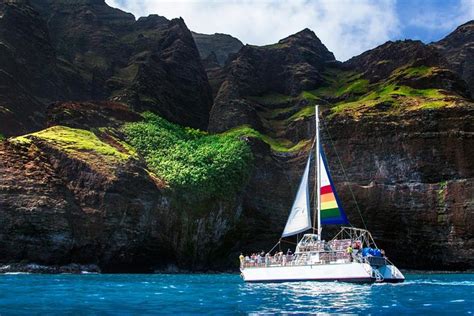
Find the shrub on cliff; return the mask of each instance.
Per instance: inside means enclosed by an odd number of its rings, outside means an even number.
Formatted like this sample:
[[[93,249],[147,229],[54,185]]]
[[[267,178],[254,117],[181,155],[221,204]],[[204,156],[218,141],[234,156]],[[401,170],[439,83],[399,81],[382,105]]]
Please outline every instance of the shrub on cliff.
[[[248,145],[242,140],[230,135],[210,135],[201,131],[176,125],[152,113],[147,112],[143,114],[144,121],[126,124],[123,129],[127,140],[145,159],[150,169],[158,176],[167,182],[171,189],[190,191],[198,193],[201,198],[206,198],[214,196],[225,197],[238,191],[246,182],[249,176],[252,160],[252,154]]]

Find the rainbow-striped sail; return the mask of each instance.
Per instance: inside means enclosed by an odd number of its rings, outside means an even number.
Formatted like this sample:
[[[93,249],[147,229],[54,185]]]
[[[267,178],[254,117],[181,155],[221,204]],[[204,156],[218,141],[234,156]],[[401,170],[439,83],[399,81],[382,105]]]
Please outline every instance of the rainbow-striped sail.
[[[320,212],[321,224],[348,224],[348,220],[340,202],[334,185],[331,177],[329,171],[325,155],[322,146],[320,148],[320,164],[321,172],[320,183],[321,187],[320,189],[321,205]]]

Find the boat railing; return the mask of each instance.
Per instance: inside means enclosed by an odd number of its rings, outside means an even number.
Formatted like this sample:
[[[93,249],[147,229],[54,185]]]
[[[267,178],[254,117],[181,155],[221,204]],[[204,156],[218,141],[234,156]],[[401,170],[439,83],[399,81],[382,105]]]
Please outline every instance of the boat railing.
[[[334,251],[330,250],[328,251],[311,251],[298,253],[290,255],[261,256],[259,257],[246,259],[241,263],[241,268],[271,267],[282,266],[299,266],[323,264],[342,263],[346,263],[354,260],[350,254],[343,250]]]

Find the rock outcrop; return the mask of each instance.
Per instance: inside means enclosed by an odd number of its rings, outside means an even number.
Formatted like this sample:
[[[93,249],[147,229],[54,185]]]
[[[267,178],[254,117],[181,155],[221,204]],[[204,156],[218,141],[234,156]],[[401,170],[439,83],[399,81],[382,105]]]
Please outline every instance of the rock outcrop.
[[[262,125],[257,116],[256,105],[246,97],[251,96],[260,96],[270,93],[278,93],[292,96],[297,95],[302,91],[315,89],[324,82],[322,73],[327,63],[335,61],[334,55],[325,47],[312,31],[307,29],[281,40],[276,44],[261,47],[247,45],[239,51],[230,64],[226,66],[226,78],[220,87],[211,112],[209,131],[223,131],[239,125],[248,124],[258,126]]]
[[[471,93],[471,97],[474,97],[474,65],[470,61],[474,60],[474,22],[472,20],[460,26],[456,30],[440,41],[433,43],[432,46],[440,50],[441,54],[447,59],[447,66],[457,73],[465,80],[469,87]]]
[[[211,91],[193,37],[182,19],[169,20],[155,14],[135,20],[133,15],[110,7],[102,0],[67,2],[56,0],[40,1],[31,1],[48,23],[53,44],[61,57],[69,61],[85,73],[92,87],[90,93],[92,99],[104,99],[108,98],[128,104],[134,109],[140,111],[151,110],[174,122],[203,129],[207,126],[212,99]]]
[[[102,123],[135,121],[138,116],[123,105],[114,103],[68,103],[58,106],[49,122],[55,125],[47,131],[53,136],[72,130],[77,136],[67,142],[51,141],[51,138],[31,135],[21,140],[11,140],[0,144],[0,223],[0,262],[20,262],[25,260],[41,265],[96,264],[104,271],[134,271],[151,272],[155,269],[167,269],[168,265],[191,269],[208,269],[214,266],[215,250],[222,242],[222,237],[233,227],[240,214],[234,207],[239,204],[237,200],[201,200],[196,197],[188,197],[193,201],[192,205],[186,204],[184,196],[176,197],[165,188],[162,181],[148,171],[144,162],[119,141],[120,135],[112,129],[93,129]],[[93,150],[81,146],[83,133],[97,142]],[[78,125],[91,127],[91,131],[74,130],[61,125]],[[108,148],[109,154],[102,154],[100,148]],[[82,114],[76,120],[72,120],[73,113]],[[63,111],[69,114],[65,117],[57,116]],[[100,116],[105,117],[107,121],[101,121]]]
[[[212,103],[212,93],[193,38],[182,19],[167,20],[163,17],[153,15],[135,20],[133,15],[110,7],[102,0],[67,1],[55,0],[2,2],[0,9],[2,13],[0,38],[4,44],[0,65],[3,81],[0,93],[0,133],[7,135],[17,135],[44,127],[45,109],[50,102],[69,100],[113,100],[123,102],[138,111],[151,110],[176,123],[206,129],[208,124],[208,116]]]
[[[474,204],[474,163],[472,159],[474,142],[474,107],[471,103],[454,108],[418,111],[401,115],[389,115],[375,120],[367,116],[356,119],[337,117],[327,120],[323,134],[324,139],[332,139],[334,146],[326,146],[333,176],[352,224],[363,227],[349,189],[353,191],[368,228],[376,239],[378,246],[389,251],[388,255],[404,268],[461,270],[472,269],[474,262],[473,244]],[[349,179],[345,177],[333,149],[337,150]]]
[[[8,135],[25,133],[39,128],[44,125],[46,104],[50,101],[79,98],[86,86],[76,70],[69,63],[58,58],[50,40],[49,32],[45,22],[41,18],[24,0],[16,2],[0,2],[0,70],[0,133]]]
[[[204,34],[192,32],[193,37],[195,41],[201,57],[202,59],[206,59],[209,55],[214,54],[219,65],[223,66],[229,57],[231,55],[238,52],[244,45],[240,40],[230,35],[218,33],[212,34]]]
[[[404,74],[394,76],[400,83],[417,88],[439,88],[458,93],[464,96],[469,96],[470,94],[466,83],[462,78],[445,67],[448,63],[439,50],[434,47],[425,45],[420,41],[404,40],[406,41],[388,42],[378,47],[353,58],[345,62],[345,66],[360,73],[371,82],[378,82],[386,80],[393,75],[395,70],[410,67],[414,68],[421,67],[432,68],[434,71],[428,76],[408,76]]]

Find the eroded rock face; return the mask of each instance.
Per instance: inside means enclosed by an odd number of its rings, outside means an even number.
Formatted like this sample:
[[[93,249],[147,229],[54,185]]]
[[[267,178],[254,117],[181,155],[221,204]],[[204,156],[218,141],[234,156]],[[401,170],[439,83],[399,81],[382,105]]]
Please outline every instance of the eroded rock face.
[[[0,40],[2,44],[0,48],[0,92],[0,133],[5,135],[20,134],[40,128],[44,123],[46,105],[48,101],[76,98],[85,90],[85,84],[77,72],[67,62],[59,60],[51,43],[49,33],[46,24],[34,9],[29,6],[25,0],[17,2],[1,2],[0,7]]]
[[[66,2],[56,0],[32,1],[48,22],[53,43],[59,55],[87,73],[92,87],[91,95],[93,99],[111,98],[116,101],[127,103],[136,111],[151,110],[171,121],[180,124],[205,129],[208,123],[208,116],[212,103],[212,94],[193,37],[182,19],[169,20],[161,16],[153,15],[135,20],[133,15],[110,7],[102,1]]]
[[[470,95],[468,87],[465,81],[459,75],[452,71],[446,66],[448,62],[440,51],[435,47],[424,44],[420,41],[405,40],[405,41],[388,42],[362,54],[354,57],[345,62],[342,66],[360,73],[372,83],[383,81],[392,78],[400,83],[417,89],[438,88],[454,92],[466,97]],[[398,70],[402,71],[406,67],[418,68],[422,67],[434,69],[430,76],[412,77],[398,78],[392,74]]]
[[[88,129],[104,127],[108,127],[117,128],[122,126],[126,122],[135,122],[141,120],[142,118],[139,114],[133,111],[125,104],[107,101],[98,101],[96,102],[59,102],[51,105],[48,109],[47,127],[52,126],[61,125],[76,128]]]
[[[254,126],[259,126],[256,107],[246,96],[259,96],[266,93],[279,93],[289,95],[296,95],[302,91],[315,89],[324,82],[321,74],[327,64],[335,61],[334,57],[321,42],[312,31],[307,29],[281,40],[276,44],[261,47],[245,45],[226,67],[226,78],[221,85],[212,108],[209,125],[209,130],[214,132],[223,131],[236,126],[247,124]]]
[[[432,46],[440,50],[441,54],[448,60],[447,66],[460,75],[468,84],[472,97],[474,97],[474,64],[470,61],[474,60],[474,21],[470,21],[460,26],[454,31],[442,40],[432,44]]]
[[[199,51],[202,59],[206,59],[210,54],[215,54],[217,62],[222,66],[226,61],[231,54],[236,53],[244,46],[242,42],[236,38],[226,34],[217,33],[213,34],[203,34],[192,32],[193,37],[195,41]]]
[[[153,15],[135,20],[133,15],[110,7],[103,1],[91,1],[33,0],[1,3],[0,10],[2,15],[0,37],[3,44],[0,64],[2,85],[0,92],[0,133],[9,136],[29,132],[44,127],[46,106],[51,102],[69,100],[106,100],[111,99],[125,103],[135,110],[140,111],[151,110],[173,122],[202,129],[207,129],[209,113],[212,105],[212,93],[193,38],[182,19],[168,20],[162,16]]]
[[[442,57],[436,49],[425,45],[420,41],[407,40],[403,41],[389,41],[377,47],[352,58],[345,63],[348,67],[353,68],[362,73],[373,82],[388,78],[393,71],[400,67],[411,64],[415,66],[423,65],[428,66],[435,66],[441,64]]]
[[[380,247],[387,250],[390,257],[403,267],[425,269],[471,269],[474,265],[473,257],[474,191],[474,161],[472,160],[474,140],[471,135],[474,128],[474,106],[468,105],[463,108],[415,112],[401,117],[390,116],[376,120],[364,117],[359,120],[332,119],[327,121],[327,129],[323,133],[323,138],[327,139],[330,134],[349,179],[345,179],[332,148],[328,145],[326,150],[335,182],[352,223],[362,227],[362,224],[350,194],[349,187],[354,191],[355,196],[368,227]]]
[[[133,45],[136,49],[127,67],[121,71],[135,71],[135,75],[132,80],[124,85],[120,78],[113,78],[108,82],[109,86],[114,86],[113,99],[130,104],[136,111],[153,110],[172,122],[203,129],[207,128],[209,112],[212,104],[212,95],[206,74],[199,58],[198,52],[190,32],[182,19],[176,19],[169,21],[164,29],[157,31],[158,25],[163,24],[162,17],[151,16],[138,20],[134,31],[137,37]]]
[[[73,263],[98,265],[102,271],[153,271],[157,269],[166,269],[169,263],[187,269],[213,269],[215,248],[222,244],[222,237],[234,226],[240,215],[238,198],[224,200],[204,200],[194,196],[175,196],[163,187],[163,183],[147,172],[145,163],[137,157],[121,160],[89,150],[75,152],[33,137],[29,143],[6,142],[0,143],[0,223],[0,263],[11,263],[24,261],[55,266]],[[133,113],[119,112],[120,104],[82,105],[89,112],[107,107],[116,112],[114,121],[132,121],[136,119]],[[56,123],[89,126],[97,124],[96,118],[85,116],[81,122],[55,116]],[[104,132],[97,132],[98,137],[118,150],[126,152],[123,147]],[[81,105],[68,103],[60,106],[71,111],[78,110]]]
[[[474,112],[474,107],[468,105],[464,108],[445,110],[421,111],[401,116],[390,116],[374,120],[368,116],[360,119],[335,117],[331,119],[323,116],[325,123],[322,133],[322,140],[337,189],[351,224],[357,227],[364,227],[350,190],[352,190],[366,225],[380,248],[385,249],[389,258],[402,268],[460,270],[471,269],[474,265],[473,256],[474,224],[474,167],[472,159],[474,142],[472,137]],[[303,170],[309,147],[299,153],[283,155],[278,155],[267,147],[261,145],[252,147],[256,158],[256,166],[243,201],[243,217],[237,228],[231,235],[236,244],[226,243],[234,257],[242,250],[246,252],[271,249],[281,234]],[[326,226],[323,231],[323,237],[330,240],[339,227]],[[335,151],[336,149],[348,178],[344,174]],[[292,244],[282,244],[282,250],[290,248]]]
[[[221,66],[218,61],[215,53],[210,53],[206,58],[202,60],[203,65],[206,71],[209,82],[212,92],[214,98],[215,98],[220,88],[226,77],[225,67]]]
[[[466,83],[454,72],[445,67],[446,59],[434,48],[415,41],[387,43],[341,64],[328,63],[320,64],[322,73],[335,77],[340,72],[356,78],[367,79],[374,89],[382,89],[393,84],[420,89],[442,89],[448,94],[459,96],[451,107],[433,109],[390,112],[391,104],[386,109],[382,103],[372,106],[367,101],[367,106],[352,116],[336,115],[329,110],[323,111],[323,143],[336,184],[351,223],[359,227],[364,227],[349,189],[353,191],[367,226],[381,248],[385,248],[395,263],[404,268],[433,269],[470,269],[474,266],[472,249],[474,213],[472,159],[473,103],[468,97]],[[314,136],[314,116],[308,115],[289,120],[295,112],[311,104],[301,98],[286,97],[292,90],[267,88],[268,81],[256,74],[254,64],[264,64],[267,58],[256,52],[270,48],[244,47],[228,68],[228,74],[216,98],[211,117],[210,129],[219,131],[246,124],[265,134],[276,138],[281,137],[296,143]],[[299,151],[279,152],[271,149],[262,142],[256,139],[252,149],[256,157],[256,165],[243,201],[243,218],[230,236],[239,242],[233,245],[228,239],[226,244],[236,257],[241,249],[247,252],[270,249],[278,239],[284,226],[311,145],[308,141]],[[334,97],[323,94],[324,99],[318,102],[336,103],[353,100],[351,93]],[[337,228],[325,227],[324,238],[331,238]],[[291,76],[280,80],[280,87],[294,83]],[[348,177],[344,176],[334,149],[338,152]],[[281,94],[252,98],[275,90]],[[327,86],[328,82],[323,81],[311,87]],[[407,69],[423,75],[406,74]],[[300,85],[299,92],[309,89]],[[285,251],[290,244],[282,246]],[[289,67],[286,62],[281,67]]]

